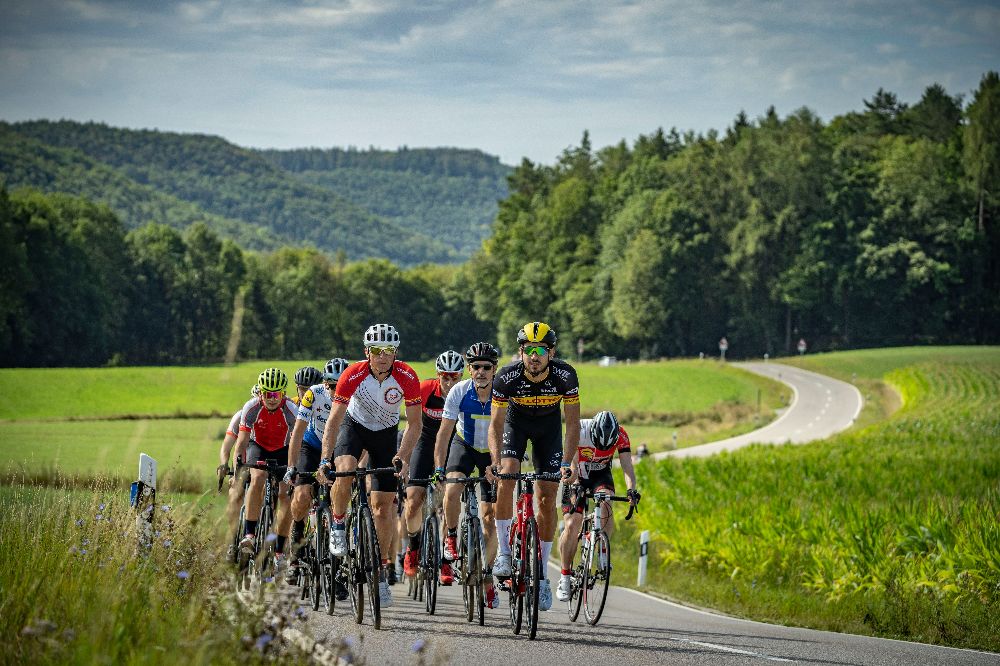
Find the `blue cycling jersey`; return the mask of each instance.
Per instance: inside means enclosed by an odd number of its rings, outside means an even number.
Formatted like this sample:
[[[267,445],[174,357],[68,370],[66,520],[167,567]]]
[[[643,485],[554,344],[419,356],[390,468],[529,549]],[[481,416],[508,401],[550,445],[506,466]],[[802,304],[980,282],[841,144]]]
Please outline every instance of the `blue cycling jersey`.
[[[488,429],[491,416],[491,396],[482,402],[479,398],[473,380],[467,379],[455,385],[448,394],[442,414],[442,418],[452,419],[456,421],[457,440],[462,443],[481,452],[488,452]]]

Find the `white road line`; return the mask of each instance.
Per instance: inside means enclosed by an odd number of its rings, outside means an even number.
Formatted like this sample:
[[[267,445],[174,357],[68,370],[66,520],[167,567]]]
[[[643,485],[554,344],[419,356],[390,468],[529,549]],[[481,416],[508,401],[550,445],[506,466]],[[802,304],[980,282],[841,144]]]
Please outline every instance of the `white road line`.
[[[670,640],[687,644],[691,644],[731,653],[745,655],[770,661],[785,662],[792,662],[793,660],[784,658],[776,657],[760,653],[753,652],[705,642],[687,639],[669,637]]]

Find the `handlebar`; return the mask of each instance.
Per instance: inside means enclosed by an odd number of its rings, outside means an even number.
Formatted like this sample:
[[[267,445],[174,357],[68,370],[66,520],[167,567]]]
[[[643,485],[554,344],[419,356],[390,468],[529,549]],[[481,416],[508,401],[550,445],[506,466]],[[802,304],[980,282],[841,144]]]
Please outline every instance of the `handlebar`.
[[[494,477],[504,480],[547,481],[557,482],[563,479],[561,473],[552,473],[531,472],[527,473],[495,473]]]
[[[474,476],[472,477],[450,478],[446,478],[442,481],[445,483],[456,483],[469,485],[482,482],[490,482],[488,478],[484,476]]]
[[[629,502],[629,510],[624,520],[630,520],[637,509],[638,502],[632,502],[632,498],[628,496],[624,496],[612,495],[603,490],[597,491],[591,488],[583,489],[579,483],[575,483],[566,488],[566,493],[572,492],[579,497],[582,491],[584,497],[590,497],[597,501],[608,501]]]

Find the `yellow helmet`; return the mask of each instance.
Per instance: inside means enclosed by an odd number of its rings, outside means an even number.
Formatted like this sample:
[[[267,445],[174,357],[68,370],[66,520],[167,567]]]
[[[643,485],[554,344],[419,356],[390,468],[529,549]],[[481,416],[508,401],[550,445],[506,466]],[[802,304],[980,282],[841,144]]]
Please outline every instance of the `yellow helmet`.
[[[522,345],[531,343],[540,344],[544,344],[552,347],[556,345],[556,335],[554,331],[548,324],[536,321],[525,324],[523,328],[518,331],[517,338],[518,345]]]
[[[260,391],[264,392],[273,391],[285,391],[288,382],[287,377],[282,371],[277,368],[269,368],[261,372],[258,378],[258,384]]]

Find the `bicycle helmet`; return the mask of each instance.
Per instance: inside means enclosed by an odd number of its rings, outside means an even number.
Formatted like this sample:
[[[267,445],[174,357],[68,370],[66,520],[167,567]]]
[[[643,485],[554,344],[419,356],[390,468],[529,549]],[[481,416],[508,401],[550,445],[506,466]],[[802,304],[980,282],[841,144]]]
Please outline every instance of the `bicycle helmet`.
[[[323,378],[325,381],[336,382],[348,366],[349,362],[342,358],[333,358],[325,366],[323,374]]]
[[[500,353],[494,346],[486,342],[477,342],[470,346],[465,354],[466,362],[471,364],[472,362],[486,360],[497,366],[499,359]]]
[[[437,372],[453,373],[457,372],[459,373],[463,371],[465,366],[465,361],[461,354],[451,350],[448,350],[437,357],[435,365]]]
[[[284,391],[287,387],[288,382],[287,377],[279,368],[269,368],[260,373],[258,380],[258,387],[261,392],[274,391]]]
[[[391,324],[373,324],[365,331],[364,338],[364,346],[399,346],[400,338],[396,329]]]
[[[553,329],[547,324],[537,321],[526,324],[523,328],[518,331],[517,338],[518,345],[531,344],[543,344],[553,348],[556,344],[556,335]]]
[[[252,398],[258,398],[260,395],[260,389],[258,384],[254,384],[251,388],[250,393]]]
[[[600,449],[607,449],[614,445],[618,440],[619,436],[619,424],[617,419],[613,413],[609,411],[601,411],[595,415],[591,421],[589,431],[591,442],[594,446]]]
[[[323,378],[323,373],[317,368],[310,366],[304,366],[295,373],[294,382],[299,386],[305,386],[309,387],[320,383]]]

